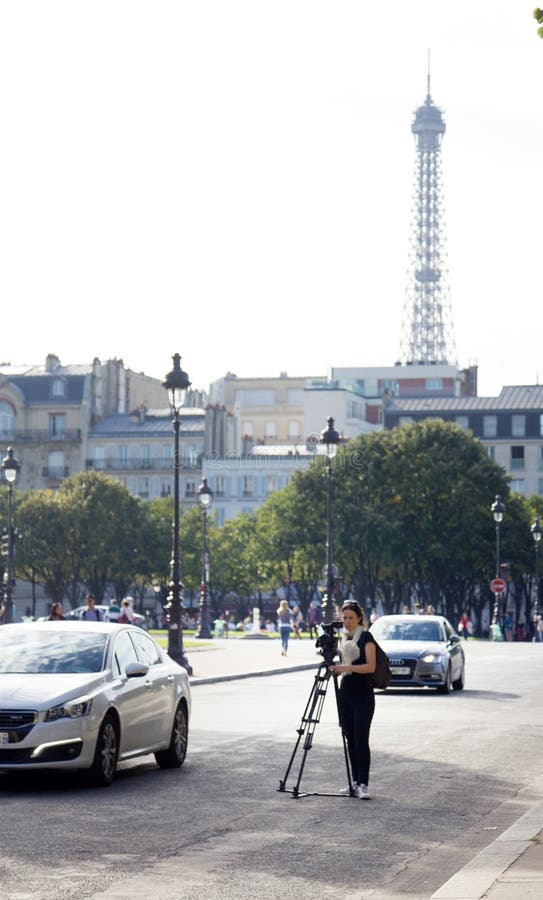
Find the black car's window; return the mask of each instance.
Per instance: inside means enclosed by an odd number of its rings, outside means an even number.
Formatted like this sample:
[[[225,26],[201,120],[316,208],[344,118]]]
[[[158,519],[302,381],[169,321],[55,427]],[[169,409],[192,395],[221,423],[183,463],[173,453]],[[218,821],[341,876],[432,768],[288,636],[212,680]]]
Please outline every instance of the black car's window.
[[[131,637],[136,647],[138,656],[141,662],[148,666],[159,664],[162,662],[160,652],[156,644],[143,632],[132,632]]]
[[[62,628],[54,631],[44,630],[13,633],[9,627],[0,629],[0,673],[43,674],[81,674],[98,672],[103,668],[104,651],[106,636],[102,634],[77,634],[71,631],[72,626],[67,624]]]
[[[132,642],[128,631],[123,631],[116,636],[113,654],[113,668],[114,674],[119,675],[124,673],[127,665],[131,662],[138,662],[138,659],[135,648]]]

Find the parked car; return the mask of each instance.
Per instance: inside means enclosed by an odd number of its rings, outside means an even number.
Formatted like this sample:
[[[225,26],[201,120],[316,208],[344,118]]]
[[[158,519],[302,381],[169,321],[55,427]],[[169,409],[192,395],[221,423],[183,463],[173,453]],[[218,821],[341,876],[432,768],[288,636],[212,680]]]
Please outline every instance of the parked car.
[[[136,626],[86,622],[52,621],[5,625],[0,630],[0,772],[49,769],[85,770],[93,784],[108,785],[113,779],[118,761],[153,753],[160,768],[180,767],[186,756],[191,699],[187,672],[167,655],[150,636]]]
[[[116,622],[120,613],[111,614],[110,606],[98,604],[94,607],[101,610],[104,616],[104,621]],[[148,623],[145,616],[134,612],[134,624],[148,631]],[[79,620],[81,613],[88,608],[85,604],[76,608],[70,612],[68,618],[71,619]]]
[[[441,693],[448,693],[452,690],[462,690],[464,686],[465,672],[465,659],[461,639],[445,617],[434,615],[386,615],[378,618],[370,628],[371,632],[386,653],[389,660],[392,675],[391,686],[434,687]]]

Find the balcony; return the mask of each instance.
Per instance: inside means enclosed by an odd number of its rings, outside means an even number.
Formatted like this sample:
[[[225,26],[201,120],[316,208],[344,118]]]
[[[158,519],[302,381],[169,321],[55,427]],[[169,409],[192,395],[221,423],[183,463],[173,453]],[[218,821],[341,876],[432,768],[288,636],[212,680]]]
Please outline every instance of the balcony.
[[[93,470],[113,472],[133,472],[146,471],[165,472],[169,473],[173,472],[173,465],[171,459],[165,459],[161,457],[156,458],[136,459],[107,459],[103,460],[89,459],[85,460],[85,468],[88,470]],[[183,458],[180,460],[179,469],[190,471],[200,470],[200,458],[193,460]]]
[[[69,467],[65,466],[47,466],[42,468],[42,477],[48,479],[60,480],[69,477],[70,472]]]
[[[46,429],[40,430],[30,430],[16,431],[9,439],[16,443],[23,442],[39,442],[43,443],[48,442],[60,443],[61,442],[81,442],[82,438],[80,429],[67,429],[61,433],[53,434]]]

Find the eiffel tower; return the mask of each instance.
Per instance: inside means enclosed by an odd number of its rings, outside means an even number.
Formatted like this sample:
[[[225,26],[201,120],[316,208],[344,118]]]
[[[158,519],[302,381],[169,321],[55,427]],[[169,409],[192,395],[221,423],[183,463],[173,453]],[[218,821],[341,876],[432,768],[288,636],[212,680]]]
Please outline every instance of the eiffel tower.
[[[427,94],[424,104],[416,110],[411,128],[416,142],[416,153],[409,255],[408,280],[405,299],[400,346],[399,361],[408,364],[456,364],[456,356],[448,280],[444,223],[441,159],[441,141],[446,129],[442,112],[433,102],[430,90],[430,71],[428,65]]]

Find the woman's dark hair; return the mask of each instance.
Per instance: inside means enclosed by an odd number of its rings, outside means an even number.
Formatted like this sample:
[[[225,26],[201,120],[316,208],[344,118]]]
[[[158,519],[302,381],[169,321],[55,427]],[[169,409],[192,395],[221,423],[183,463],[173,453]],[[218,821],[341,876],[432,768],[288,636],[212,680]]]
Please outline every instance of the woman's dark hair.
[[[342,604],[341,611],[350,610],[354,612],[358,617],[362,619],[362,627],[365,628],[367,627],[365,613],[361,606],[355,601],[348,601]]]

